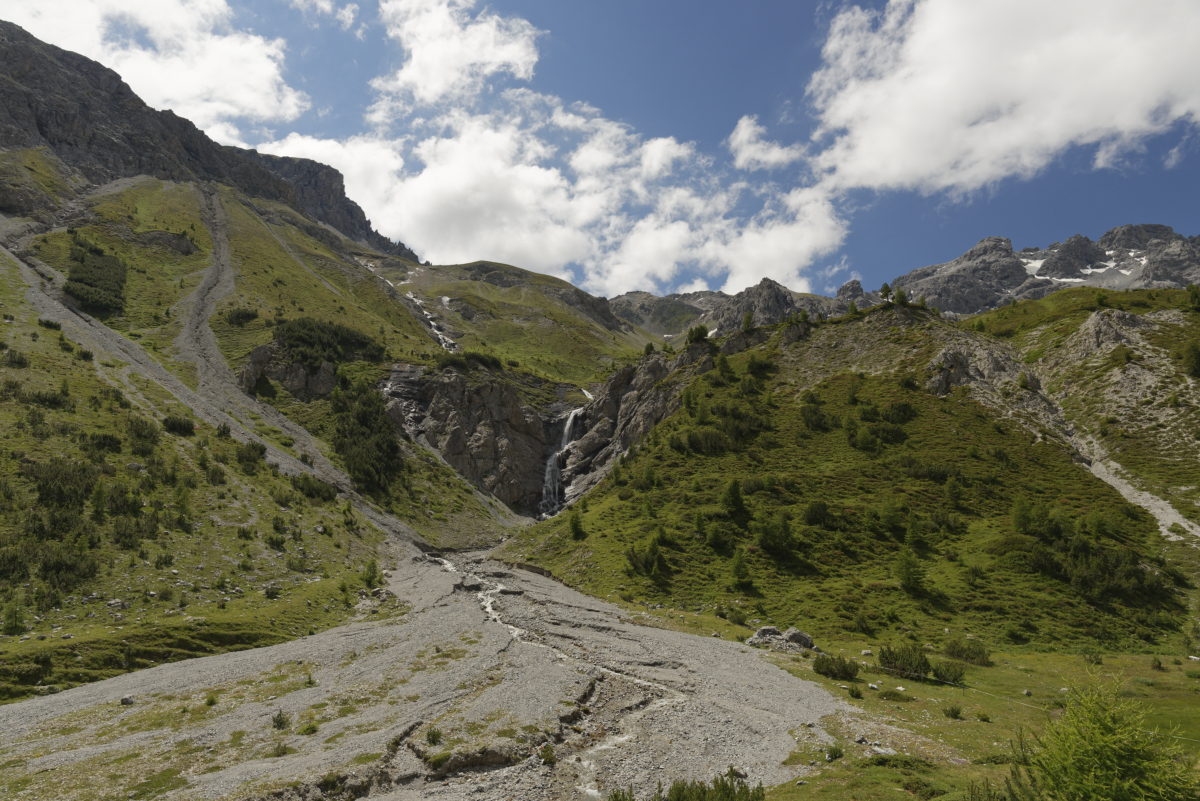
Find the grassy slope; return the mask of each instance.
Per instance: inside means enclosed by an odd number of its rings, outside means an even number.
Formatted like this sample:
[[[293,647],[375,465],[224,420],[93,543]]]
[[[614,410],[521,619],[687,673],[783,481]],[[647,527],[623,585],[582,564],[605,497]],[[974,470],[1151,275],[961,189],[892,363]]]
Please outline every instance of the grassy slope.
[[[350,615],[338,588],[344,578],[354,587],[363,586],[357,575],[383,538],[368,527],[349,530],[337,505],[312,503],[295,494],[287,480],[261,465],[252,474],[240,468],[233,454],[234,444],[202,426],[192,438],[163,435],[152,456],[130,454],[127,428],[129,418],[188,413],[146,381],[123,387],[123,395],[142,399],[126,410],[108,390],[121,383],[119,367],[81,361],[61,347],[55,332],[42,329],[22,301],[24,285],[13,265],[5,263],[0,281],[0,302],[15,319],[4,327],[3,339],[30,358],[28,369],[0,368],[0,378],[9,390],[0,402],[0,473],[9,491],[0,510],[0,539],[10,548],[25,540],[26,510],[37,505],[34,483],[21,472],[21,458],[43,462],[54,456],[97,465],[105,488],[127,487],[148,503],[141,516],[160,508],[160,528],[137,546],[123,550],[113,541],[114,516],[86,524],[75,547],[99,567],[94,578],[61,588],[52,607],[38,600],[56,598],[54,588],[37,577],[0,581],[0,597],[25,601],[33,638],[23,643],[16,636],[0,639],[0,694],[13,699],[39,690],[34,684],[69,686],[171,659],[269,643],[341,623]],[[48,409],[17,397],[12,390],[58,390],[66,378],[75,409]],[[82,448],[83,434],[112,433],[122,438],[122,452],[93,457]],[[283,554],[263,543],[276,515],[297,533],[287,535]],[[199,465],[202,455],[212,464],[224,463],[225,485],[212,485]],[[118,621],[103,602],[117,597],[133,603]],[[151,599],[143,592],[170,586],[174,595],[169,603]],[[284,556],[305,556],[303,571],[288,570]],[[195,532],[185,532],[174,517],[186,508]],[[278,600],[268,600],[260,589],[275,584],[282,590]],[[161,554],[174,554],[174,564],[156,569],[153,562]],[[221,578],[245,590],[242,594],[216,589]],[[125,469],[133,461],[164,468],[140,472]],[[237,538],[238,527],[255,529],[251,540]],[[81,511],[91,521],[95,505],[89,500]],[[98,592],[102,600],[85,603],[80,598]],[[327,535],[315,534],[316,525],[324,525]],[[45,423],[30,425],[40,412]],[[174,471],[174,484],[162,475]],[[222,610],[216,601],[231,598]]]
[[[1179,362],[1186,343],[1200,340],[1200,313],[1189,308],[1186,290],[1142,290],[1098,293],[1094,288],[1062,290],[1045,298],[977,316],[962,325],[1012,340],[1028,363],[1054,362],[1058,352],[1091,314],[1111,308],[1140,315],[1155,313],[1158,330],[1144,332],[1149,348],[1140,353],[1123,347],[1094,359],[1057,369],[1046,387],[1052,393],[1064,393],[1060,403],[1073,424],[1085,434],[1095,438],[1116,462],[1126,469],[1141,487],[1171,502],[1186,517],[1200,523],[1200,471],[1196,469],[1197,433],[1200,429],[1200,395]],[[1096,388],[1121,387],[1131,379],[1150,390],[1114,401]]]
[[[558,298],[553,291],[570,289],[570,284],[555,278],[498,264],[506,273],[519,275],[520,284],[504,288],[484,281],[469,280],[462,264],[400,271],[385,269],[379,273],[395,283],[398,290],[411,291],[449,321],[453,327],[466,333],[459,343],[466,350],[489,350],[508,360],[518,361],[526,371],[548,380],[581,384],[591,381],[602,381],[617,364],[637,357],[648,342],[660,346],[660,339],[636,327],[632,332],[611,332]],[[467,304],[476,312],[471,319],[441,305],[440,298],[451,297],[452,305]]]
[[[943,400],[900,384],[905,373],[927,362],[933,348],[918,326],[882,327],[882,309],[859,318],[837,320],[839,338],[870,350],[861,340],[872,326],[890,333],[874,347],[894,360],[894,370],[862,379],[845,372],[822,380],[817,362],[840,362],[819,334],[779,352],[776,337],[762,349],[730,358],[735,376],[726,387],[701,377],[692,386],[710,409],[736,403],[769,419],[771,430],[747,441],[742,451],[708,456],[674,450],[670,438],[695,424],[686,409],[664,422],[623,467],[621,485],[608,478],[578,508],[586,539],[573,540],[564,515],[521,532],[504,551],[510,557],[543,565],[575,587],[634,609],[649,603],[648,622],[703,634],[744,637],[751,631],[713,614],[738,609],[749,619],[810,631],[827,651],[855,656],[864,648],[908,641],[932,644],[934,652],[951,637],[969,634],[995,650],[992,668],[970,668],[967,683],[994,696],[904,682],[918,701],[900,705],[881,701],[865,684],[896,685],[890,678],[861,673],[858,682],[868,697],[854,704],[890,716],[915,735],[910,753],[927,753],[937,766],[924,778],[946,790],[975,778],[1004,776],[1005,768],[948,765],[945,760],[1005,750],[1018,729],[1043,726],[1060,687],[1087,676],[1080,650],[1130,654],[1104,660],[1131,679],[1130,690],[1151,706],[1149,722],[1200,740],[1200,683],[1183,675],[1184,637],[1195,591],[1176,590],[1175,600],[1155,605],[1140,599],[1090,604],[1066,583],[1021,569],[1020,554],[1030,543],[1012,535],[1010,511],[1017,495],[1045,502],[1076,519],[1094,511],[1121,522],[1122,534],[1111,544],[1166,559],[1191,578],[1200,574],[1196,550],[1160,538],[1151,520],[1049,443],[1031,444],[1027,431],[1001,423],[961,390]],[[922,560],[932,592],[912,595],[900,590],[893,568],[905,531],[881,526],[879,511],[906,507],[926,522],[945,512],[958,516],[962,530],[926,532]],[[767,520],[780,510],[790,513],[799,545],[790,557],[776,558],[756,548],[749,518],[726,520],[717,500],[728,479],[767,479],[775,485],[745,499],[753,520]],[[804,789],[781,785],[772,797],[892,798],[902,774],[846,759]],[[838,423],[844,417],[900,401],[912,403],[917,415],[903,426],[907,440],[868,452],[850,447]],[[626,548],[645,549],[660,528],[674,544],[662,549],[670,564],[669,579],[657,582],[627,570]],[[900,458],[956,467],[965,493],[956,507],[947,500],[944,483],[909,477]],[[751,355],[766,356],[777,365],[764,379],[761,394],[737,397]],[[800,419],[798,397],[809,386],[818,394],[830,431],[810,431]],[[708,530],[724,527],[731,545],[713,549],[695,535],[694,515],[701,511]],[[835,520],[825,527],[804,525],[803,510],[814,498],[828,502]],[[753,586],[737,586],[731,574],[732,555],[740,548],[750,569]],[[839,684],[813,675],[806,661],[781,657],[781,664],[844,694]],[[962,704],[966,720],[949,720],[940,712],[951,700]],[[661,486],[639,489],[633,485],[650,465]],[[824,759],[799,736],[797,760]],[[834,731],[854,756],[854,731]],[[1168,671],[1151,671],[1148,654],[1159,653]],[[857,404],[848,403],[850,382],[857,383]],[[967,572],[972,565],[984,572],[973,582]],[[982,710],[993,722],[974,719]],[[1018,698],[1036,708],[1014,706]]]

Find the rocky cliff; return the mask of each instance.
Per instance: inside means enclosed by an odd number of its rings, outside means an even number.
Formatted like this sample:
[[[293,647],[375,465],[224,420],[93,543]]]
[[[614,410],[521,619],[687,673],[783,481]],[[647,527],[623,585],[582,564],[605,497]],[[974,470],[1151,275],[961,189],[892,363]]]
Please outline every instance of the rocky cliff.
[[[308,159],[261,154],[254,150],[227,148],[236,152],[287,182],[295,194],[298,207],[315,218],[329,224],[345,235],[382,253],[413,261],[419,261],[417,254],[401,242],[392,242],[374,230],[361,207],[346,196],[342,173],[330,166]]]
[[[745,314],[751,311],[755,325],[769,325],[777,323],[803,310],[812,318],[824,318],[845,314],[852,300],[860,310],[881,302],[878,293],[865,293],[857,279],[843,285],[834,298],[795,292],[768,278],[763,278],[760,282],[715,305],[696,322],[705,324],[711,333],[724,333],[740,330]]]
[[[237,187],[250,196],[282,201],[366,244],[391,255],[416,260],[416,254],[399,243],[393,244],[372,230],[360,207],[345,196],[342,175],[328,166],[301,159],[276,159],[217,144],[190,122],[168,111],[157,111],[143,102],[116,72],[88,58],[42,42],[14,24],[0,20],[0,150],[39,149],[40,166],[0,165],[0,212],[27,216],[58,207],[87,184],[103,184],[115,179],[143,175],[178,181],[213,181]]]
[[[1200,244],[1197,237],[1186,238],[1164,224],[1123,225],[1106,232],[1097,243],[1079,234],[1045,248],[1029,247],[1015,253],[1009,238],[985,237],[968,252],[949,262],[920,268],[894,280],[893,288],[903,288],[911,299],[924,295],[928,304],[943,310],[970,315],[1014,300],[1035,299],[1062,288],[1085,285],[1117,290],[1139,288],[1181,288],[1200,279]]]

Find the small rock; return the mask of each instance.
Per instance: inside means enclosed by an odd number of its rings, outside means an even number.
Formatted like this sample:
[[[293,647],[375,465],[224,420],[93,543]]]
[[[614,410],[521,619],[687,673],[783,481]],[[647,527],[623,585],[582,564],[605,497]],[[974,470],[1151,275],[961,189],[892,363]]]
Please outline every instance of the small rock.
[[[789,642],[804,648],[813,648],[813,638],[809,635],[793,627],[784,631],[782,635],[785,641]]]
[[[1031,697],[1032,696],[1032,692],[1030,690],[1026,689],[1022,691],[1022,695],[1027,697]]]
[[[126,464],[126,468],[131,471],[141,471],[145,470],[145,466],[143,464],[135,462]]]
[[[325,534],[326,530],[324,526],[318,525],[314,527],[314,531],[319,534]],[[414,557],[414,561],[417,561],[416,557]]]
[[[64,634],[63,636],[62,634],[62,639],[66,640],[69,639],[73,639],[74,635],[72,634]]]
[[[721,635],[717,632],[713,631],[711,636],[714,638],[721,638]]]
[[[472,592],[478,591],[482,589],[482,584],[477,577],[468,575],[461,578],[455,585],[456,589],[460,589],[465,591]]]
[[[127,695],[120,698],[120,704],[123,706],[130,706],[134,704],[134,695]]]
[[[772,637],[778,637],[782,636],[778,628],[774,626],[761,626],[756,632],[754,636],[759,638]]]
[[[1059,691],[1060,693],[1064,693],[1064,694],[1069,692],[1069,688],[1065,687],[1061,687]]]
[[[734,777],[744,779],[748,777],[748,775],[746,771],[738,767],[730,766],[730,771]]]
[[[876,684],[872,683],[868,684],[869,689],[874,690],[878,690],[879,688]]]
[[[170,572],[172,573],[170,574],[177,576],[179,573],[180,572],[176,569],[172,569]]]
[[[803,780],[800,780],[796,782],[796,786],[803,786],[807,784],[807,782]]]
[[[897,755],[897,751],[893,749],[884,747],[876,747],[871,749],[873,755],[883,755],[888,756]]]
[[[870,649],[864,649],[860,652],[862,656],[872,656],[873,654],[872,650]]]
[[[1196,656],[1189,655],[1188,658],[1189,661],[1200,661],[1200,657]]]
[[[905,688],[901,686],[897,686],[896,689],[899,692],[904,692],[905,690]]]

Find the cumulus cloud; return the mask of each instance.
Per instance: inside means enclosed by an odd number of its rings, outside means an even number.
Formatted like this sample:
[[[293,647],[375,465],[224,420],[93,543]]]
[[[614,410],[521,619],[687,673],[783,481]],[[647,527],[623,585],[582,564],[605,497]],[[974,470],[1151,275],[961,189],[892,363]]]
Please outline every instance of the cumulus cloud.
[[[813,139],[829,143],[811,161],[830,191],[847,188],[904,189],[962,195],[1010,177],[1029,178],[1044,169],[1069,147],[1092,147],[1095,168],[1115,166],[1152,136],[1200,120],[1200,6],[1190,0],[1097,3],[1090,0],[976,0],[968,5],[954,0],[892,0],[882,12],[852,7],[836,15],[823,50],[825,66],[814,75],[807,89],[820,123]]]
[[[756,116],[742,116],[726,143],[734,158],[734,165],[739,169],[747,170],[770,169],[786,166],[804,158],[805,149],[799,145],[783,146],[773,142],[763,141],[762,136],[767,130],[759,124]]]
[[[219,141],[230,144],[243,144],[240,124],[294,120],[310,106],[307,95],[289,86],[282,76],[286,43],[231,28],[232,11],[224,0],[8,0],[3,16],[42,39],[97,60],[118,72],[149,105],[161,109],[168,108],[185,117]]]
[[[385,124],[416,106],[450,101],[467,102],[480,93],[488,79],[504,72],[524,81],[531,78],[538,56],[536,40],[540,32],[525,19],[507,18],[485,10],[472,17],[475,0],[384,0],[380,4],[380,15],[389,36],[398,42],[405,50],[405,61],[395,73],[375,79],[371,85],[381,96],[371,112],[375,124]]]

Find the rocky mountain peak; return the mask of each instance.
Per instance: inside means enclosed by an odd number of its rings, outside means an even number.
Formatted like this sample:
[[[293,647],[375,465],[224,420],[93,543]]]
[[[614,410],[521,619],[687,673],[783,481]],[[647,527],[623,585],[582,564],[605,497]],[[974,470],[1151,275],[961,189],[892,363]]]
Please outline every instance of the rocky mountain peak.
[[[856,300],[864,295],[861,283],[858,279],[853,279],[843,284],[836,292],[836,297],[847,301],[852,300]]]
[[[1100,248],[1106,251],[1123,248],[1129,250],[1144,250],[1152,240],[1157,239],[1167,241],[1185,239],[1175,232],[1171,226],[1156,224],[1131,224],[1116,227],[1105,233],[1100,239],[1098,244]]]

